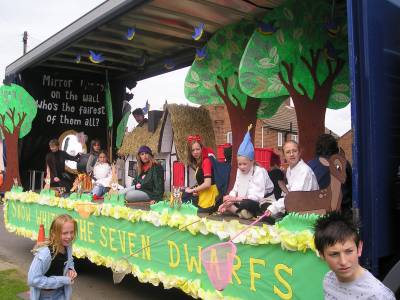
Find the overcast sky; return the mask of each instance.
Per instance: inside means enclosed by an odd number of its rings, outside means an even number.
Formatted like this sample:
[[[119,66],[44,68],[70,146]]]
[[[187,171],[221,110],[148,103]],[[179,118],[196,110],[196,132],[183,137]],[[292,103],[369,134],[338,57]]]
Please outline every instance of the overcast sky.
[[[0,39],[1,43],[0,54],[0,77],[1,83],[4,76],[6,66],[22,55],[22,37],[24,31],[28,31],[28,51],[87,12],[103,2],[103,0],[18,0],[9,1],[5,0],[0,0]],[[137,107],[143,107],[147,99],[148,99],[152,109],[161,108],[166,99],[170,103],[187,103],[184,96],[183,89],[183,85],[187,69],[182,69],[139,82],[137,86],[133,91],[134,95],[132,106]],[[342,110],[328,110],[326,117],[326,126],[337,134],[341,135],[347,132],[351,127],[350,114],[350,104]]]

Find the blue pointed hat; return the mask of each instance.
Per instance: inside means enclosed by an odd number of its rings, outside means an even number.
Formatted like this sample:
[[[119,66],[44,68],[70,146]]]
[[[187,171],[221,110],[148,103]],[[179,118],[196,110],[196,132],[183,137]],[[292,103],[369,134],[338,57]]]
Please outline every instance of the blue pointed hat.
[[[243,140],[239,147],[237,155],[239,156],[243,156],[249,158],[250,160],[254,160],[254,148],[253,144],[251,140],[250,132],[248,131],[245,135]]]

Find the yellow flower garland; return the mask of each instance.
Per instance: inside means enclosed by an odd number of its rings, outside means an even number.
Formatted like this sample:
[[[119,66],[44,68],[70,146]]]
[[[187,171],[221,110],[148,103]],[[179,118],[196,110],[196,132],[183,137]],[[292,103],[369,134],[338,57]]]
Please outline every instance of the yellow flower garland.
[[[199,220],[200,221],[191,225],[181,230],[186,230],[193,235],[201,234],[205,235],[209,234],[213,234],[217,236],[222,240],[231,238],[240,231],[247,225],[241,224],[238,220],[224,221],[209,220],[205,218],[201,218],[196,215],[184,215],[178,212],[169,213],[167,209],[161,212],[147,211],[119,206],[113,206],[109,204],[96,205],[93,215],[112,217],[116,219],[124,219],[133,223],[141,221],[150,223],[157,227],[166,226],[173,228],[179,228]],[[313,251],[318,255],[314,244],[313,234],[307,230],[299,232],[292,232],[280,227],[263,224],[262,226],[254,226],[235,239],[235,243],[249,244],[253,245],[264,244],[281,244],[282,250],[299,251],[305,252],[309,249]],[[77,205],[83,202],[72,200],[66,198],[43,196],[33,192],[16,193],[8,191],[5,195],[5,199],[17,200],[26,203],[35,203],[43,205],[55,206],[69,210],[77,210]],[[23,229],[18,229],[20,233],[27,237],[32,238],[29,233],[23,232]],[[8,225],[6,213],[5,214],[5,221]],[[17,230],[16,228],[11,228],[13,232]]]

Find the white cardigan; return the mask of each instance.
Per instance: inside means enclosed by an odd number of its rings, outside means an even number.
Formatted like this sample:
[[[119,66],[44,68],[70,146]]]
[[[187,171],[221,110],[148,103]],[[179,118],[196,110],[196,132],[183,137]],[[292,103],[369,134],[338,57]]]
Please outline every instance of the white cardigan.
[[[110,185],[112,177],[112,173],[111,166],[107,163],[103,163],[97,162],[94,167],[93,169],[93,173],[95,180],[95,184],[101,185],[105,187],[110,187]]]
[[[243,174],[239,169],[237,171],[235,183],[233,188],[229,194],[230,196],[239,197],[243,197],[244,199],[248,199],[260,202],[264,198],[265,194],[269,193],[273,190],[274,186],[268,175],[267,171],[262,167],[255,165],[250,170],[247,174]]]
[[[318,183],[314,173],[310,167],[301,159],[293,168],[289,167],[286,172],[286,177],[288,182],[287,187],[289,192],[294,191],[311,191],[319,189]],[[284,198],[280,198],[280,199],[272,203],[268,208],[268,209],[273,215],[279,212],[285,212]]]

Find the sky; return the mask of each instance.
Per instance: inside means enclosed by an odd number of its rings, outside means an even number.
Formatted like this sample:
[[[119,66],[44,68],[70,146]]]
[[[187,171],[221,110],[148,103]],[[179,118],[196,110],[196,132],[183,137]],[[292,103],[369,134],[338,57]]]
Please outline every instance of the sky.
[[[24,30],[28,32],[28,51],[30,50],[80,17],[103,2],[103,0],[18,0],[9,1],[4,0],[0,0],[0,38],[1,42],[0,55],[0,77],[1,83],[4,76],[6,66],[10,64],[23,54],[22,39]],[[133,99],[130,103],[135,108],[144,106],[148,99],[151,109],[161,109],[166,100],[170,103],[178,103],[191,104],[185,99],[184,92],[184,81],[188,68],[185,68],[138,82],[137,86],[132,91],[133,95]],[[331,130],[340,136],[347,132],[351,128],[350,111],[350,104],[346,108],[339,110],[327,110],[326,119],[326,126]],[[127,126],[133,126],[134,122],[131,118]]]

